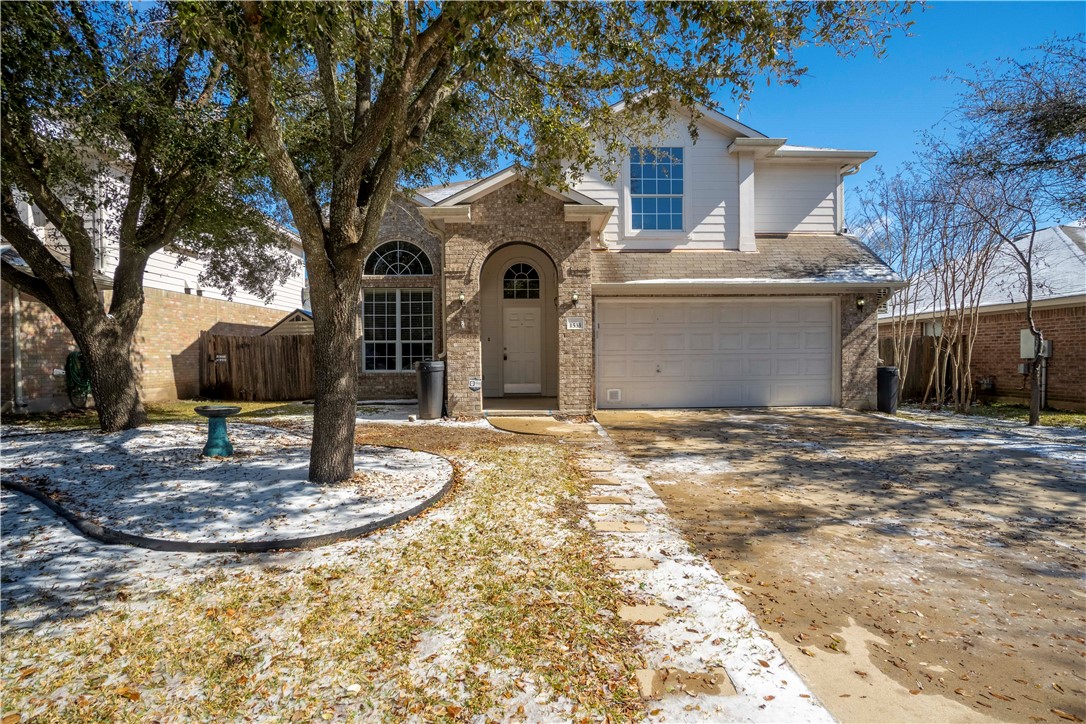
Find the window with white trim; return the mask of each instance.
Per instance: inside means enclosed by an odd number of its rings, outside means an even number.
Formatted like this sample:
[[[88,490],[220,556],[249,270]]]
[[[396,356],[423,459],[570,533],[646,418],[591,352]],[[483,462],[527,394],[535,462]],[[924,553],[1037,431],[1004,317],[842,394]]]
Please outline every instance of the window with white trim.
[[[412,371],[415,362],[433,359],[434,318],[433,313],[433,289],[372,289],[364,291],[363,310],[364,370],[369,371]]]
[[[391,275],[396,276],[413,275],[432,275],[433,271],[431,262],[423,250],[414,244],[403,241],[391,241],[378,246],[369,256],[364,265],[364,273],[368,275]]]
[[[635,230],[658,230],[683,231],[683,189],[684,185],[683,160],[683,147],[661,147],[647,148],[631,147],[630,155],[631,228]]]

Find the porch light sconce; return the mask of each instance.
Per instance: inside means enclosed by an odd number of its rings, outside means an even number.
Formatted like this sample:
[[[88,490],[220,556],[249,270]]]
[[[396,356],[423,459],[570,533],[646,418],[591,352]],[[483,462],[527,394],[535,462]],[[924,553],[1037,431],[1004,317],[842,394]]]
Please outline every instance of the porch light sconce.
[[[859,311],[863,311],[866,303],[864,297],[859,297],[856,302],[856,306]]]
[[[459,301],[462,306],[465,302],[465,294],[462,290],[459,294]]]
[[[574,306],[578,305],[579,301],[579,294],[577,291],[573,291],[572,294],[572,302]]]

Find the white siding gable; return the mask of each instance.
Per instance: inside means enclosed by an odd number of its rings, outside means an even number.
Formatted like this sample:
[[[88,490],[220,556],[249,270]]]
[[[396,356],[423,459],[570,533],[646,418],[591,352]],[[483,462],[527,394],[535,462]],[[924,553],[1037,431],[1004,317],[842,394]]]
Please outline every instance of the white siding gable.
[[[786,163],[774,161],[755,163],[755,232],[760,233],[835,233],[837,229],[838,170],[836,164]]]

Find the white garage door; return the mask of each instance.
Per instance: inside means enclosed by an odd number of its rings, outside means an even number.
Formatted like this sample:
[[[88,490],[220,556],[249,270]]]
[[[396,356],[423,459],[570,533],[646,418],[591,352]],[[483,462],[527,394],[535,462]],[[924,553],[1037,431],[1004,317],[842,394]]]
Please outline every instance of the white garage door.
[[[823,405],[833,404],[833,301],[824,299],[786,300],[658,299],[597,299],[597,407],[602,408],[634,408]]]

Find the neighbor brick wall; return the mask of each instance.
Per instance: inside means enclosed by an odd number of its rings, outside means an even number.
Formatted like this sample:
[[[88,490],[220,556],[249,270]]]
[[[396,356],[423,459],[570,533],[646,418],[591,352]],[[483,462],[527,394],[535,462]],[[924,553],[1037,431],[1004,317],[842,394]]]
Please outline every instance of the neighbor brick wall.
[[[1034,311],[1035,321],[1045,338],[1053,342],[1053,356],[1048,363],[1048,385],[1047,406],[1056,409],[1081,410],[1086,408],[1086,305],[1042,308]],[[981,313],[973,351],[971,369],[974,381],[987,377],[994,379],[995,389],[990,394],[975,390],[979,400],[1000,401],[1029,404],[1028,382],[1018,372],[1018,365],[1024,361],[1020,357],[1020,331],[1027,328],[1024,310]],[[891,324],[885,322],[878,327],[881,340],[892,337]]]
[[[145,289],[144,313],[136,333],[133,355],[143,398],[149,402],[196,397],[199,392],[199,335],[204,329],[217,334],[240,335],[259,334],[283,317],[283,310],[272,309],[153,289]],[[66,355],[75,348],[74,342],[62,323],[45,305],[26,295],[21,295],[19,338],[22,352],[23,393],[30,410],[64,409],[69,406],[62,377],[54,377],[51,370],[63,368]],[[2,362],[3,398],[5,403],[14,399],[13,364],[11,350],[14,338],[10,286],[2,285],[3,358]],[[110,293],[105,292],[107,305]]]
[[[588,223],[564,221],[564,202],[518,180],[511,183],[473,202],[471,223],[447,223],[445,242],[447,355],[447,403],[450,415],[477,416],[482,413],[482,394],[468,389],[468,378],[482,376],[480,333],[480,299],[482,268],[489,255],[508,243],[524,243],[537,247],[550,256],[558,271],[558,376],[559,410],[565,414],[586,414],[592,412],[594,386],[590,241]],[[567,330],[565,319],[570,316],[584,317],[585,330]],[[574,291],[580,296],[578,306],[571,304]],[[464,305],[458,301],[461,291],[465,296]]]
[[[1048,363],[1048,406],[1057,409],[1086,410],[1086,304],[1070,307],[1037,309],[1033,312],[1036,325],[1053,345],[1053,354]],[[993,377],[995,381],[995,393],[982,395],[982,399],[995,399],[1029,404],[1029,388],[1017,370],[1018,365],[1023,361],[1020,357],[1020,330],[1028,328],[1024,311],[982,314],[973,352],[972,366],[973,378]]]

